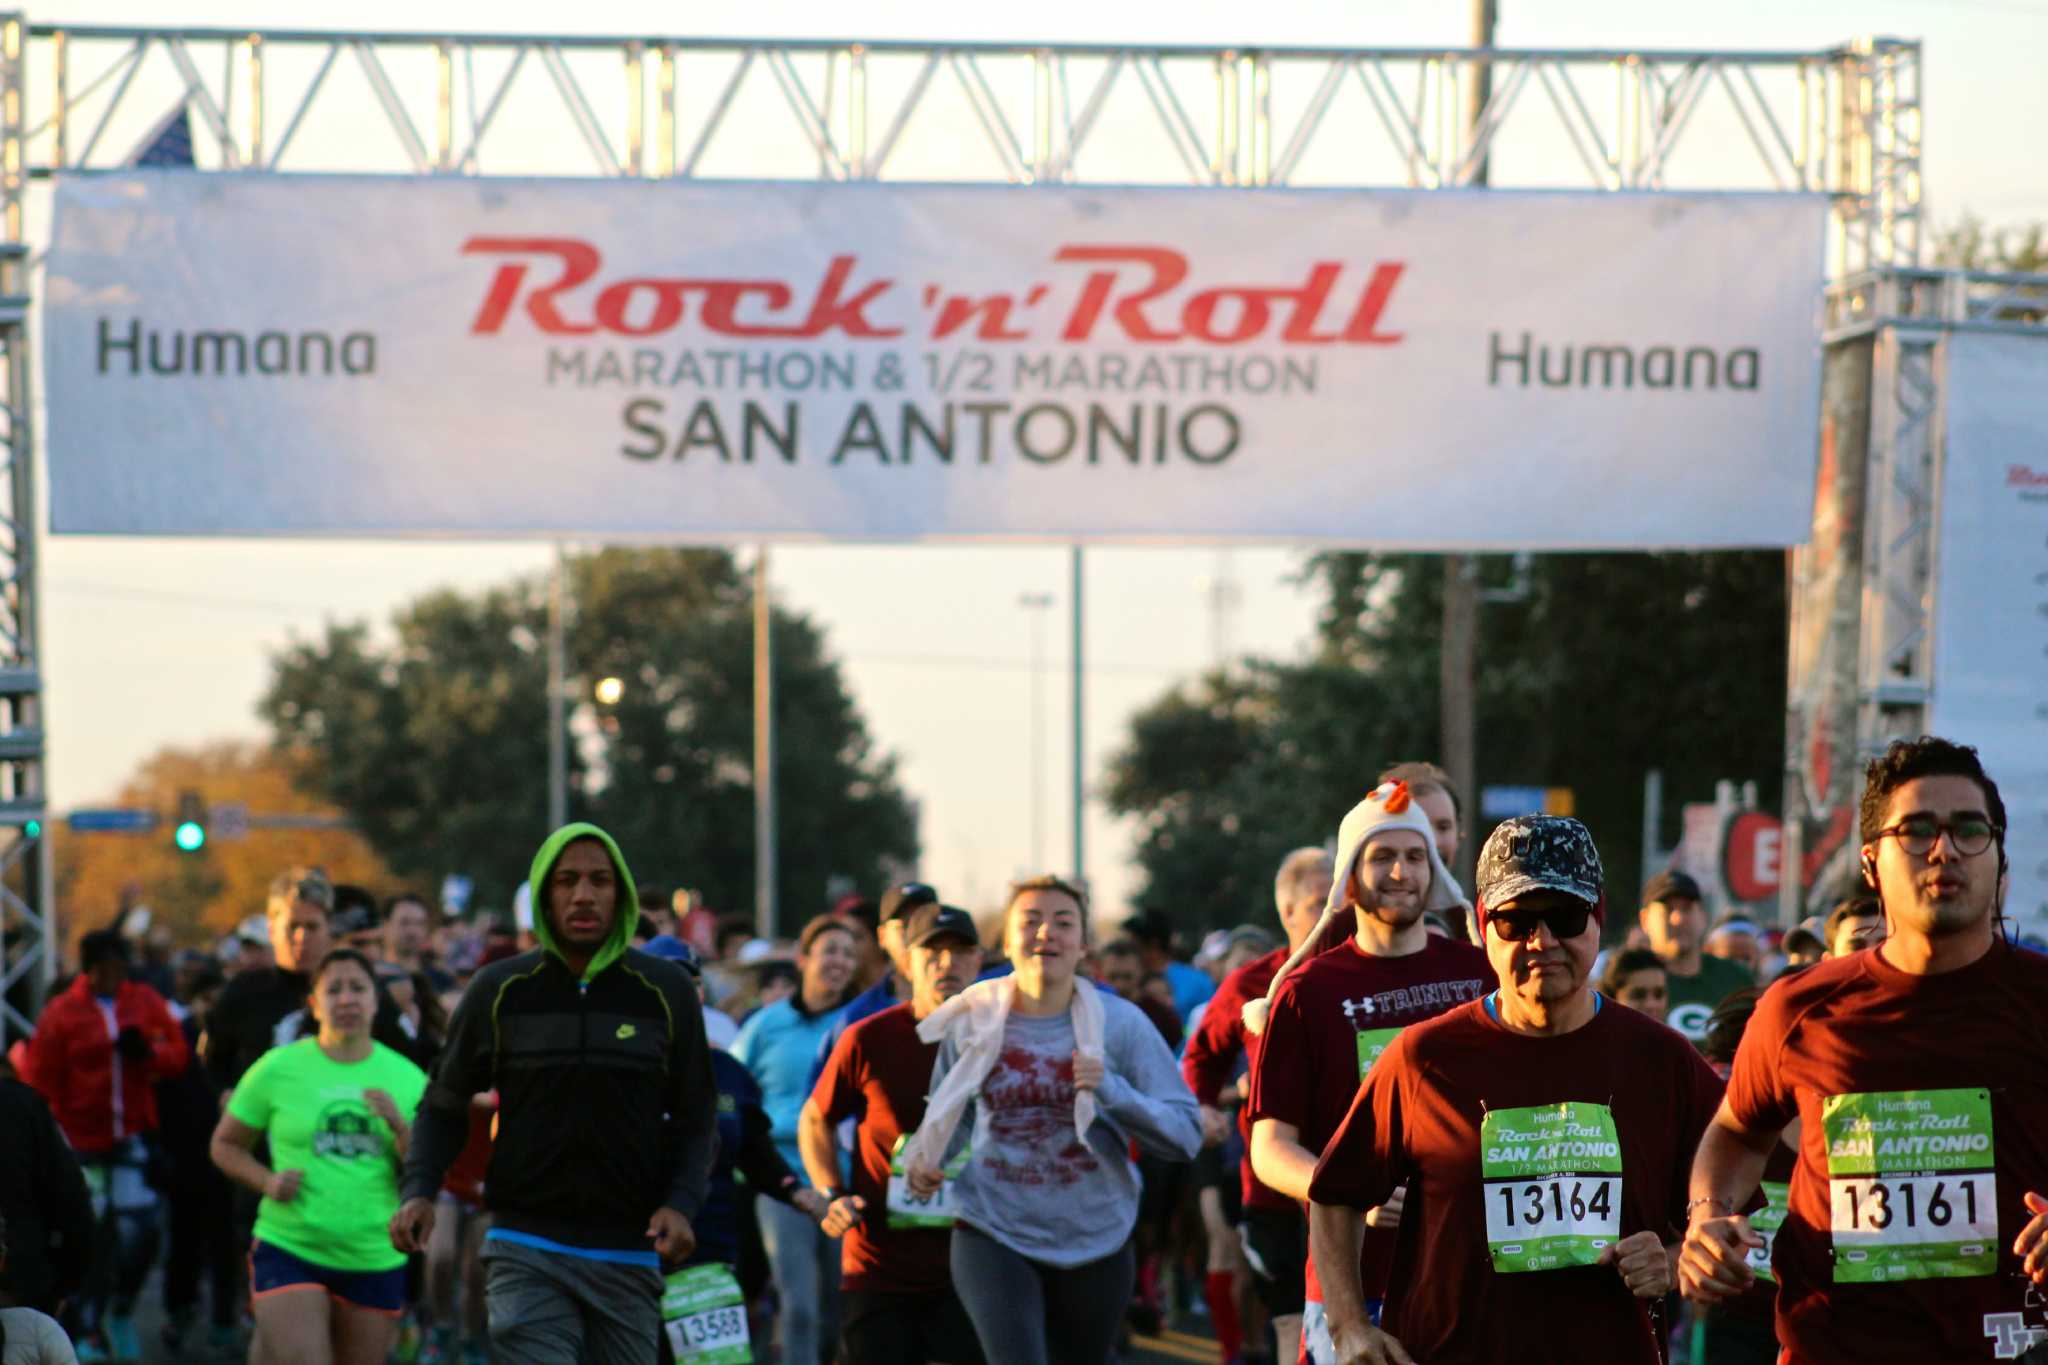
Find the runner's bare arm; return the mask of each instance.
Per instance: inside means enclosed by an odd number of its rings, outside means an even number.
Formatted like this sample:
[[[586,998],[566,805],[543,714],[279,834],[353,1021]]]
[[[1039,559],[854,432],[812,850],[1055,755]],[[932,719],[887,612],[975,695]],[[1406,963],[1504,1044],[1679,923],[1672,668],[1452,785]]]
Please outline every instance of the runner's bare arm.
[[[1707,1305],[1744,1292],[1755,1278],[1745,1260],[1749,1248],[1763,1246],[1763,1239],[1751,1229],[1748,1219],[1738,1212],[1757,1190],[1768,1155],[1779,1139],[1777,1132],[1754,1133],[1739,1125],[1725,1100],[1702,1136],[1691,1178],[1688,1226],[1679,1261],[1680,1288],[1688,1298]]]
[[[1310,1202],[1308,1208],[1311,1255],[1319,1269],[1324,1304],[1339,1365],[1415,1365],[1399,1341],[1372,1326],[1366,1306],[1359,1267],[1366,1215],[1354,1207]]]
[[[806,1175],[812,1185],[820,1190],[831,1191],[842,1184],[835,1141],[831,1123],[814,1098],[806,1100],[800,1112],[798,1126],[798,1144]]]
[[[298,1171],[273,1171],[255,1157],[252,1149],[264,1134],[230,1115],[222,1114],[210,1141],[209,1154],[213,1162],[226,1176],[256,1193],[287,1203],[297,1192],[303,1173]]]
[[[1254,1122],[1249,1153],[1255,1175],[1270,1188],[1296,1201],[1306,1201],[1318,1157],[1300,1144],[1298,1127],[1273,1118],[1260,1118]]]

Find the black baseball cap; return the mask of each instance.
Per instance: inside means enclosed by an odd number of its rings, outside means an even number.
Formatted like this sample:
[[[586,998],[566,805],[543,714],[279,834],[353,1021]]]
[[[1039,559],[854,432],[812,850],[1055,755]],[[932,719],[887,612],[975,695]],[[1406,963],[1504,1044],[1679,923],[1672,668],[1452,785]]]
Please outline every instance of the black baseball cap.
[[[1641,905],[1646,906],[1659,902],[1668,903],[1674,900],[1688,900],[1699,903],[1705,900],[1698,882],[1690,875],[1677,869],[1668,869],[1655,875],[1645,886],[1642,894]]]
[[[912,913],[906,928],[906,943],[912,947],[924,947],[943,937],[952,937],[976,946],[980,943],[979,931],[971,915],[959,908],[943,905],[934,901],[920,906]]]
[[[892,886],[883,896],[880,903],[879,922],[888,922],[895,919],[909,916],[921,906],[938,904],[939,894],[927,884],[911,881]]]
[[[331,913],[328,927],[332,936],[339,938],[377,930],[379,926],[373,911],[359,905],[336,909]]]

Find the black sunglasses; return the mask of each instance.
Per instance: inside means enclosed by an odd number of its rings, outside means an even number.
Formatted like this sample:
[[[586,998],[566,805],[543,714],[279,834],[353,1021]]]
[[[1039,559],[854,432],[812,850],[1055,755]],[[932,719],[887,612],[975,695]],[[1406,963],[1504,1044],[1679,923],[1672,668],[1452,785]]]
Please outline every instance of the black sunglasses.
[[[1575,937],[1584,932],[1593,909],[1582,902],[1536,910],[1494,911],[1488,914],[1487,921],[1499,938],[1505,941],[1521,942],[1533,937],[1539,924],[1548,926],[1552,936],[1561,941]]]

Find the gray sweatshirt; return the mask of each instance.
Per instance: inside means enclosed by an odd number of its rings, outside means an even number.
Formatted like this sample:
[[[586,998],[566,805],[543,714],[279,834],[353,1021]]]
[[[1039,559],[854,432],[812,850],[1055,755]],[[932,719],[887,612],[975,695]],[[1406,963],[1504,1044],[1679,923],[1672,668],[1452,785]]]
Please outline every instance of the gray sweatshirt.
[[[1027,1258],[1069,1268],[1118,1252],[1134,1229],[1141,1183],[1127,1152],[1131,1140],[1149,1154],[1181,1161],[1192,1160],[1201,1145],[1198,1109],[1163,1038],[1142,1011],[1103,988],[1105,1077],[1098,1095],[1098,1115],[1084,1147],[1074,1132],[1073,1033],[1070,1013],[1036,1017],[1013,1012],[1006,1021],[1002,1052],[971,1106],[971,1157],[952,1191],[957,1218]],[[951,1041],[942,1043],[930,1086],[935,1090],[957,1058]]]

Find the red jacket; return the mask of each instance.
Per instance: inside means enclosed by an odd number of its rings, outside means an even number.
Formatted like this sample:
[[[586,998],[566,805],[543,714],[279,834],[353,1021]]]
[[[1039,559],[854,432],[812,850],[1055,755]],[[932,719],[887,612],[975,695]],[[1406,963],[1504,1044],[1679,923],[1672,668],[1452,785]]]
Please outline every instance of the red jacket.
[[[113,1002],[115,1030],[137,1027],[151,1043],[151,1058],[142,1066],[118,1058],[114,1036],[83,972],[64,992],[49,1001],[27,1049],[29,1068],[24,1077],[47,1099],[71,1147],[84,1154],[105,1152],[119,1140],[156,1129],[157,1117],[154,1082],[181,1074],[190,1060],[184,1035],[161,995],[145,984],[125,980]]]
[[[1262,999],[1290,950],[1283,945],[1227,974],[1205,1009],[1200,1024],[1189,1038],[1182,1059],[1182,1076],[1201,1104],[1218,1108],[1223,1087],[1235,1079],[1237,1060],[1241,1052],[1253,1068],[1257,1066],[1259,1038],[1243,1028],[1242,1008],[1249,1000]],[[1247,1106],[1239,1105],[1236,1112],[1246,1155],[1242,1163],[1242,1201],[1246,1206],[1267,1209],[1297,1208],[1293,1201],[1266,1186],[1253,1172],[1249,1154],[1251,1137]]]

